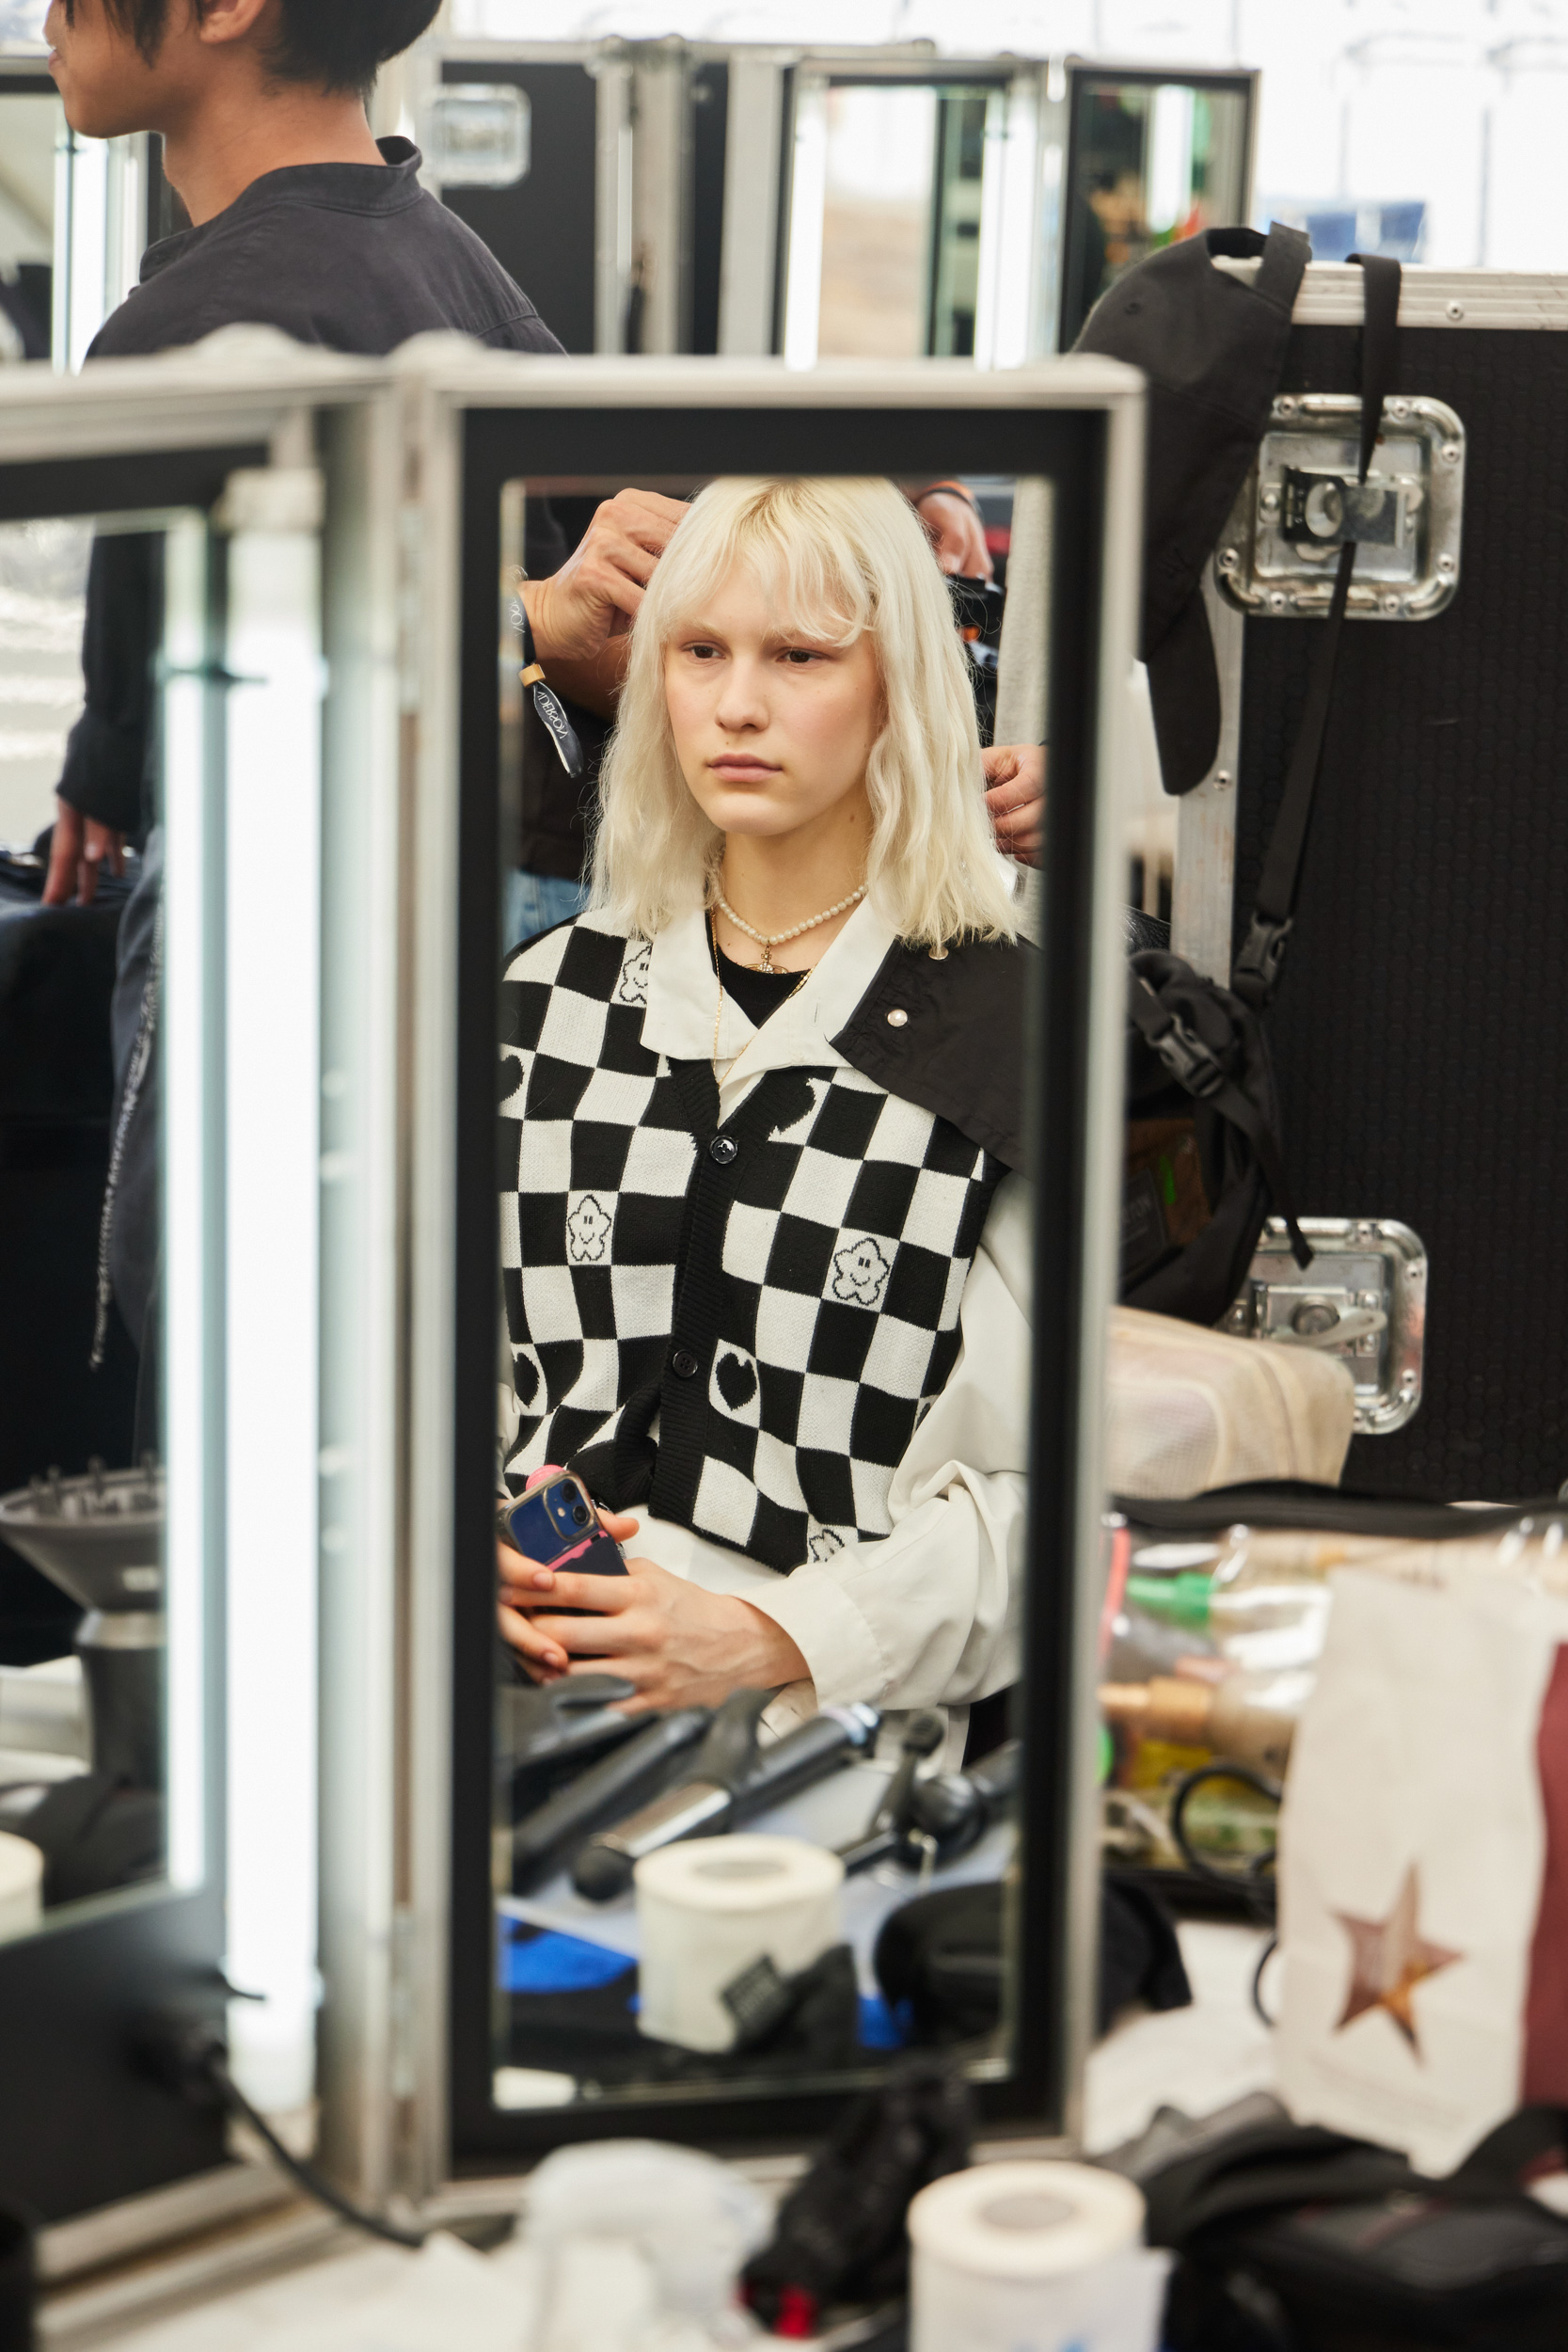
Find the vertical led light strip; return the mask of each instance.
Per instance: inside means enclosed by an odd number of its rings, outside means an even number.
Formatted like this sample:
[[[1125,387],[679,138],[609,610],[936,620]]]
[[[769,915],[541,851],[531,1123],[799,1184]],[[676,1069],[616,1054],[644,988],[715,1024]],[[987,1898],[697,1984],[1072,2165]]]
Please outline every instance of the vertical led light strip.
[[[54,363],[57,372],[78,371],[100,326],[135,283],[144,248],[144,140],[139,135],[104,141],[76,135],[60,117],[55,150],[53,327]]]
[[[827,84],[817,78],[801,78],[796,99],[791,173],[784,355],[787,367],[809,368],[817,361],[827,170]]]
[[[231,2003],[229,2030],[235,2077],[255,2104],[275,2115],[305,2108],[313,2091],[317,1939],[317,1721],[321,706],[323,691],[318,474],[297,468],[232,477],[221,514],[230,530],[227,745],[226,1273],[229,1977],[235,1988],[261,1997]]]
[[[164,1269],[165,1273],[164,1413],[166,1480],[166,1552],[168,1876],[177,1889],[201,1885],[208,1870],[206,1643],[210,1502],[215,1438],[213,1418],[211,1160],[219,1141],[210,1100],[211,1028],[218,1004],[209,867],[212,848],[208,796],[207,534],[202,522],[183,517],[171,524],[165,540],[165,681],[163,693],[164,974],[159,1023],[163,1066]]]
[[[1021,78],[988,99],[983,149],[981,219],[974,351],[976,365],[986,368],[1019,366],[1029,355],[1031,292],[1037,236],[1036,182],[1038,118],[1037,93],[1030,84]]]

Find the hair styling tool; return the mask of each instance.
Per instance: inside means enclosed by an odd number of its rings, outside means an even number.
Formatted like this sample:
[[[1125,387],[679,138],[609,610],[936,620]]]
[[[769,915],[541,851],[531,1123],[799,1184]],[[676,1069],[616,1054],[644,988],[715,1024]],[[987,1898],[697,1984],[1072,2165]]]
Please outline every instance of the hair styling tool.
[[[687,1779],[618,1825],[593,1837],[578,1854],[571,1874],[576,1891],[592,1900],[608,1902],[631,1885],[635,1863],[647,1853],[688,1837],[722,1835],[870,1750],[881,1720],[876,1710],[862,1704],[828,1708],[766,1749],[758,1743],[757,1723],[774,1694],[767,1690],[734,1692],[722,1705]]]
[[[906,1868],[921,1869],[953,1862],[975,1846],[993,1823],[1005,1817],[1017,1796],[1022,1743],[1009,1740],[964,1772],[916,1778],[921,1751],[909,1745],[925,1719],[916,1716],[906,1732],[904,1758],[864,1837],[839,1851],[847,1872],[857,1872],[891,1858]]]
[[[568,1852],[594,1831],[624,1814],[630,1805],[644,1804],[680,1758],[702,1740],[714,1720],[711,1709],[692,1707],[659,1716],[640,1728],[634,1723],[630,1739],[581,1772],[516,1825],[512,1832],[513,1886],[518,1892],[537,1883],[562,1864]]]
[[[531,690],[534,709],[550,737],[566,776],[575,783],[585,773],[585,761],[580,740],[557,692],[549,685],[538,658],[527,612],[520,596],[513,602],[512,620],[521,642],[525,665],[518,675],[521,684]]]

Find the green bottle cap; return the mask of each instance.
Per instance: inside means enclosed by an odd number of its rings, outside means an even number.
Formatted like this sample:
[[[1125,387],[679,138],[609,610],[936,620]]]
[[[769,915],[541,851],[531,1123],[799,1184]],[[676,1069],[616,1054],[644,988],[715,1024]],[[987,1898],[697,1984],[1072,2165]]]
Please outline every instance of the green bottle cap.
[[[1125,1587],[1126,1598],[1149,1615],[1168,1624],[1202,1629],[1208,1624],[1211,1583],[1209,1575],[1196,1571],[1182,1571],[1173,1576],[1130,1575]]]

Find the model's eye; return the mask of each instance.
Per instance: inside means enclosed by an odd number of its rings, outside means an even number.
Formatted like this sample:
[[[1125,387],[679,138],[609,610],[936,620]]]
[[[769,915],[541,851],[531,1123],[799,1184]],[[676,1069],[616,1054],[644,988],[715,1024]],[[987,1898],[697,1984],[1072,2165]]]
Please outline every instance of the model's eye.
[[[689,645],[687,650],[695,660],[705,662],[711,662],[719,658],[720,649],[711,644],[702,643]]]
[[[819,652],[812,648],[795,647],[786,650],[784,659],[792,665],[803,667],[819,661],[822,658]]]

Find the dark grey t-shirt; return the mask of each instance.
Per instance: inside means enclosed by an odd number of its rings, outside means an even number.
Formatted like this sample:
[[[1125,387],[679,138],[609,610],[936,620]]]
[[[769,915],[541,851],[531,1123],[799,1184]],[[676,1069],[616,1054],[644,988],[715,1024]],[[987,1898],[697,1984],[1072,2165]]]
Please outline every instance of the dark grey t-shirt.
[[[188,344],[236,322],[273,325],[301,342],[359,355],[384,356],[420,331],[456,330],[499,349],[547,354],[562,350],[530,301],[472,230],[419,184],[420,154],[407,139],[379,141],[386,166],[323,164],[280,168],[257,179],[225,212],[147,249],[139,284],[101,329],[88,358],[143,356]]]
[[[150,246],[143,258],[140,283],[107,321],[89,348],[88,359],[149,356],[193,343],[226,326],[265,323],[303,343],[362,356],[384,356],[421,331],[459,331],[498,349],[556,355],[562,349],[524,294],[472,230],[419,184],[420,153],[407,140],[381,140],[385,166],[325,164],[286,167],[260,177],[221,215]],[[142,537],[110,537],[98,541],[93,556],[84,654],[86,707],[68,745],[58,790],[81,813],[132,835],[144,828],[152,660],[162,606],[158,543]],[[557,569],[566,548],[559,542],[529,546],[526,568],[539,576]],[[554,523],[530,503],[546,532]]]

